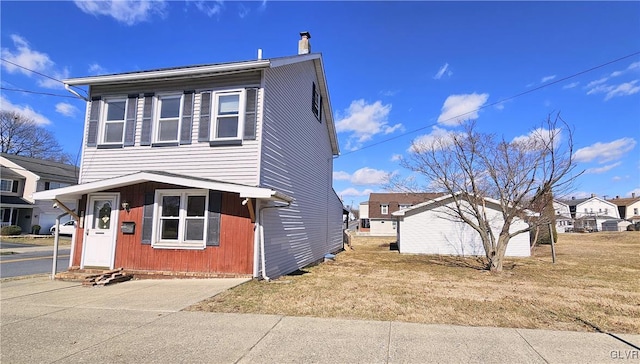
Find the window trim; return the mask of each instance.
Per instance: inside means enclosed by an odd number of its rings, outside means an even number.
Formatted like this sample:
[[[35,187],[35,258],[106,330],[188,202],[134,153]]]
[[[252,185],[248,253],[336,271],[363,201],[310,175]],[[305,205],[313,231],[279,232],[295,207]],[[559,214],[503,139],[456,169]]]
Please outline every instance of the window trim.
[[[237,89],[213,90],[211,92],[212,99],[211,101],[209,143],[215,145],[237,145],[242,143],[244,132],[244,128],[246,109],[246,88],[239,88]],[[238,119],[237,132],[235,137],[216,137],[218,125],[219,97],[226,95],[232,95],[235,94],[239,94]]]
[[[105,96],[100,100],[101,106],[101,114],[99,130],[98,141],[99,141],[98,146],[108,146],[112,147],[117,146],[122,146],[124,143],[126,130],[127,112],[129,103],[129,99],[127,95],[114,95],[112,96]],[[123,113],[123,120],[117,120],[108,121],[107,118],[108,114],[109,102],[113,102],[124,101],[125,103]],[[108,123],[113,124],[118,123],[122,123],[122,132],[120,141],[116,142],[106,142],[106,128]]]
[[[193,249],[203,250],[206,248],[208,227],[209,211],[209,191],[205,189],[157,189],[154,194],[153,217],[153,227],[151,245],[153,248],[166,249]],[[205,203],[203,221],[203,238],[201,241],[187,240],[184,239],[185,228],[187,219],[186,211],[188,196],[205,196]],[[178,218],[178,240],[161,240],[161,235],[160,231],[161,225],[160,223],[162,216],[161,204],[163,196],[180,196],[180,210]]]
[[[381,204],[380,207],[381,215],[388,215],[389,213],[389,204]]]
[[[152,136],[152,146],[171,146],[178,145],[180,141],[180,134],[181,129],[184,104],[184,92],[168,92],[166,93],[160,93],[153,96],[153,107]],[[178,124],[176,131],[175,139],[169,140],[160,140],[160,129],[162,101],[163,98],[179,98],[179,113],[177,117],[167,118],[165,120],[177,119]]]

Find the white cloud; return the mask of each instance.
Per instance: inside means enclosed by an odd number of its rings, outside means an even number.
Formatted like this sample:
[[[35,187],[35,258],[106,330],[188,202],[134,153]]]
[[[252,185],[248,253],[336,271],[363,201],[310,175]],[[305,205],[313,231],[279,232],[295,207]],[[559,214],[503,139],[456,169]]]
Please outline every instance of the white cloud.
[[[1,49],[2,58],[9,62],[2,62],[2,65],[8,73],[14,73],[18,72],[30,77],[36,77],[39,86],[46,88],[63,88],[63,84],[59,82],[42,76],[28,70],[32,70],[59,80],[68,78],[68,70],[64,69],[60,70],[56,68],[54,63],[47,54],[31,49],[30,45],[26,39],[13,33],[11,36],[15,49],[13,50],[6,48]],[[19,67],[13,64],[21,66]]]
[[[622,180],[624,178],[620,176],[614,176],[613,178],[612,176],[612,181],[617,182]]]
[[[333,180],[350,180],[351,176],[349,173],[342,171],[336,171],[334,172],[333,173]]]
[[[545,148],[550,142],[553,138],[554,143],[554,147],[558,145],[561,141],[561,129],[553,129],[553,130],[541,128],[536,128],[538,129],[533,130],[528,134],[515,137],[512,141],[512,143],[522,143],[529,146],[530,150],[536,150]]]
[[[437,121],[441,124],[449,126],[459,125],[466,120],[473,120],[479,118],[478,109],[484,105],[488,99],[489,94],[485,93],[481,94],[474,93],[468,94],[450,95],[445,101]]]
[[[13,104],[7,99],[1,96],[0,97],[0,108],[4,111],[9,111],[16,112],[22,115],[27,119],[31,119],[37,124],[42,125],[46,125],[51,124],[51,121],[45,116],[34,111],[30,106],[26,105],[17,105]]]
[[[98,63],[94,63],[90,65],[88,69],[88,72],[94,75],[104,74],[107,73],[107,70],[99,64]]]
[[[563,86],[563,89],[569,89],[577,87],[579,84],[579,82],[574,82]]]
[[[57,104],[56,103],[55,109],[56,107],[56,112],[57,112],[65,116],[72,117],[78,112],[78,110],[74,105],[67,103],[62,102]]]
[[[362,191],[360,191],[354,188],[350,187],[337,194],[342,197],[347,196],[367,196],[374,192],[374,190],[370,189],[366,189]]]
[[[242,19],[244,19],[250,12],[250,8],[249,8],[242,4],[239,4],[238,8],[239,8],[238,12],[238,16]]]
[[[377,185],[386,183],[389,181],[390,173],[384,171],[371,168],[367,167],[363,167],[352,174],[351,179],[351,183],[358,185]]]
[[[615,163],[600,167],[592,168],[585,170],[585,174],[599,174],[604,173],[616,167],[620,166],[623,162],[617,162]]]
[[[611,86],[611,88],[607,90],[607,93],[605,97],[605,101],[610,99],[614,97],[632,95],[639,92],[640,88],[637,84],[639,80],[633,80],[633,81],[625,83],[620,84],[616,86]]]
[[[453,72],[449,70],[449,64],[447,63],[445,63],[433,77],[434,79],[438,80],[442,78],[445,75],[450,77],[453,73]]]
[[[85,13],[96,16],[100,15],[109,16],[117,21],[130,26],[141,22],[148,21],[154,14],[164,18],[167,5],[164,0],[75,0],[74,4]]]
[[[402,159],[402,155],[400,154],[393,154],[390,159],[390,161],[394,162],[399,161]]]
[[[391,110],[391,104],[382,104],[381,100],[371,104],[367,104],[363,99],[353,101],[348,109],[344,111],[344,115],[336,122],[336,128],[337,132],[350,132],[351,134],[348,144],[354,149],[357,149],[362,143],[371,139],[375,134],[390,134],[397,130],[402,128],[402,124],[399,123],[392,126],[388,124],[388,117]],[[355,146],[351,144],[355,142]]]
[[[258,8],[259,11],[264,11],[266,10],[268,1],[266,0],[262,0]]]
[[[383,90],[378,93],[382,96],[390,97],[394,96],[400,92],[397,90]]]
[[[552,80],[556,78],[556,75],[549,75],[551,76],[546,76],[542,78],[540,82],[543,83],[545,83]]]
[[[407,152],[414,153],[428,150],[435,148],[436,150],[444,148],[452,144],[453,140],[453,137],[457,135],[458,133],[435,126],[432,129],[431,133],[419,136],[414,140],[412,144],[407,150]]]
[[[220,0],[216,0],[214,1],[195,1],[194,3],[198,10],[199,10],[209,17],[219,14],[222,10],[224,6],[224,1]],[[266,8],[266,2],[262,4],[264,4]]]
[[[618,139],[611,142],[605,143],[598,142],[590,146],[579,149],[574,153],[574,160],[577,162],[589,162],[598,159],[598,163],[604,163],[618,159],[622,157],[636,146],[636,141],[632,138],[626,137],[624,138]]]
[[[627,96],[640,92],[640,85],[638,85],[639,80],[637,79],[616,84],[607,83],[613,78],[618,77],[636,69],[640,68],[640,62],[633,62],[626,69],[614,71],[610,75],[590,82],[583,88],[587,90],[587,95],[598,94],[605,94],[604,100],[607,101],[614,97]]]
[[[633,193],[636,197],[640,196],[640,188],[636,188],[632,190],[627,193],[627,197],[631,197]]]

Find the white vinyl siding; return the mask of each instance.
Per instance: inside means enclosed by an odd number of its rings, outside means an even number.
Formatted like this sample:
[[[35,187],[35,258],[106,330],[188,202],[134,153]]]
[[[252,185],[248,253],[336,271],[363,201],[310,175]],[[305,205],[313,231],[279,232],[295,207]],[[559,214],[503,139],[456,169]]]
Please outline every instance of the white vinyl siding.
[[[198,130],[200,110],[200,95],[197,91],[194,96],[194,117],[192,131],[192,144],[186,145],[158,147],[140,146],[141,134],[140,125],[142,118],[144,104],[142,94],[138,103],[137,118],[138,125],[135,137],[135,146],[119,149],[109,149],[83,148],[80,184],[137,172],[143,170],[165,171],[173,173],[255,186],[258,185],[258,161],[260,129],[261,118],[258,116],[257,125],[258,134],[255,140],[243,140],[242,146],[211,146],[207,143],[198,143]],[[258,97],[257,111],[259,116],[262,106]],[[86,113],[89,114],[90,105]]]
[[[320,123],[310,108],[310,93],[313,82],[317,82],[313,61],[309,61],[269,69],[265,71],[262,153],[260,186],[275,189],[296,199],[288,208],[264,210],[264,233],[267,276],[274,277],[296,270],[323,258],[324,254],[342,249],[342,205],[332,189],[333,158],[326,121],[323,114]]]
[[[391,219],[370,219],[370,236],[395,236],[396,234],[395,220]]]
[[[481,256],[485,254],[479,234],[468,225],[462,222],[452,221],[445,206],[437,206],[425,207],[409,211],[401,218],[399,229],[399,249],[401,253],[450,255],[471,256]],[[530,256],[529,233],[523,233],[512,238],[508,244],[505,256],[513,256],[526,257]],[[487,203],[487,215],[492,224],[493,233],[497,238],[502,225],[502,213]],[[528,226],[523,220],[516,220],[510,227],[510,232],[514,232]],[[446,206],[453,207],[453,202],[448,202]]]

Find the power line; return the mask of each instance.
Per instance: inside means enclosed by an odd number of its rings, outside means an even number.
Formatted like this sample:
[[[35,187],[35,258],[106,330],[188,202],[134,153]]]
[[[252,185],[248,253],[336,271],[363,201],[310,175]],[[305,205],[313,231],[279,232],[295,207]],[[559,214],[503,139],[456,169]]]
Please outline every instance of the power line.
[[[43,95],[60,97],[67,98],[78,99],[78,98],[74,96],[58,94],[42,92],[28,90],[20,89],[16,89],[10,88],[0,87],[1,90],[18,92],[22,92],[26,93]]]
[[[58,79],[40,72],[31,69],[10,61],[3,58],[0,58],[0,60],[20,68],[36,74],[52,80],[58,82],[62,84],[66,84],[64,82]],[[83,89],[73,85],[69,87],[73,87],[84,92],[84,90]]]
[[[539,86],[517,94],[477,108],[473,110],[457,115],[441,121],[442,122],[453,120],[478,111],[516,98],[533,92],[553,85],[570,79],[609,65],[640,54],[640,51],[633,53],[607,62],[596,66],[559,79]],[[436,122],[389,138],[373,143],[364,146],[355,150],[350,151],[340,155],[343,156],[351,154],[403,137],[439,124],[439,122]]]

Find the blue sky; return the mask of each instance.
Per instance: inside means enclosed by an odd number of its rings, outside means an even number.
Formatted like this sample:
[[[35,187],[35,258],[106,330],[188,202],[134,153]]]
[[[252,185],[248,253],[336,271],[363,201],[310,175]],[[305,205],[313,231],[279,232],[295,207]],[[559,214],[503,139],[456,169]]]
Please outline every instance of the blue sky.
[[[258,47],[266,58],[296,54],[300,30],[311,32],[312,51],[322,53],[342,155],[334,163],[334,188],[348,206],[368,199],[368,193],[382,191],[385,175],[406,173],[396,160],[407,153],[413,140],[456,131],[456,115],[481,108],[464,116],[475,120],[479,129],[510,139],[528,134],[551,113],[560,111],[564,120],[574,127],[575,157],[579,170],[587,170],[575,183],[573,195],[627,196],[640,190],[640,2],[282,2],[192,1],[92,2],[0,2],[2,58],[58,79],[187,65],[256,59]],[[58,83],[2,61],[1,73],[1,107],[23,111],[56,134],[67,152],[74,156],[80,151],[85,105],[80,99],[10,91],[16,89],[72,96]],[[566,80],[561,79],[629,55],[633,55]],[[550,85],[493,106],[497,101],[555,82]]]

